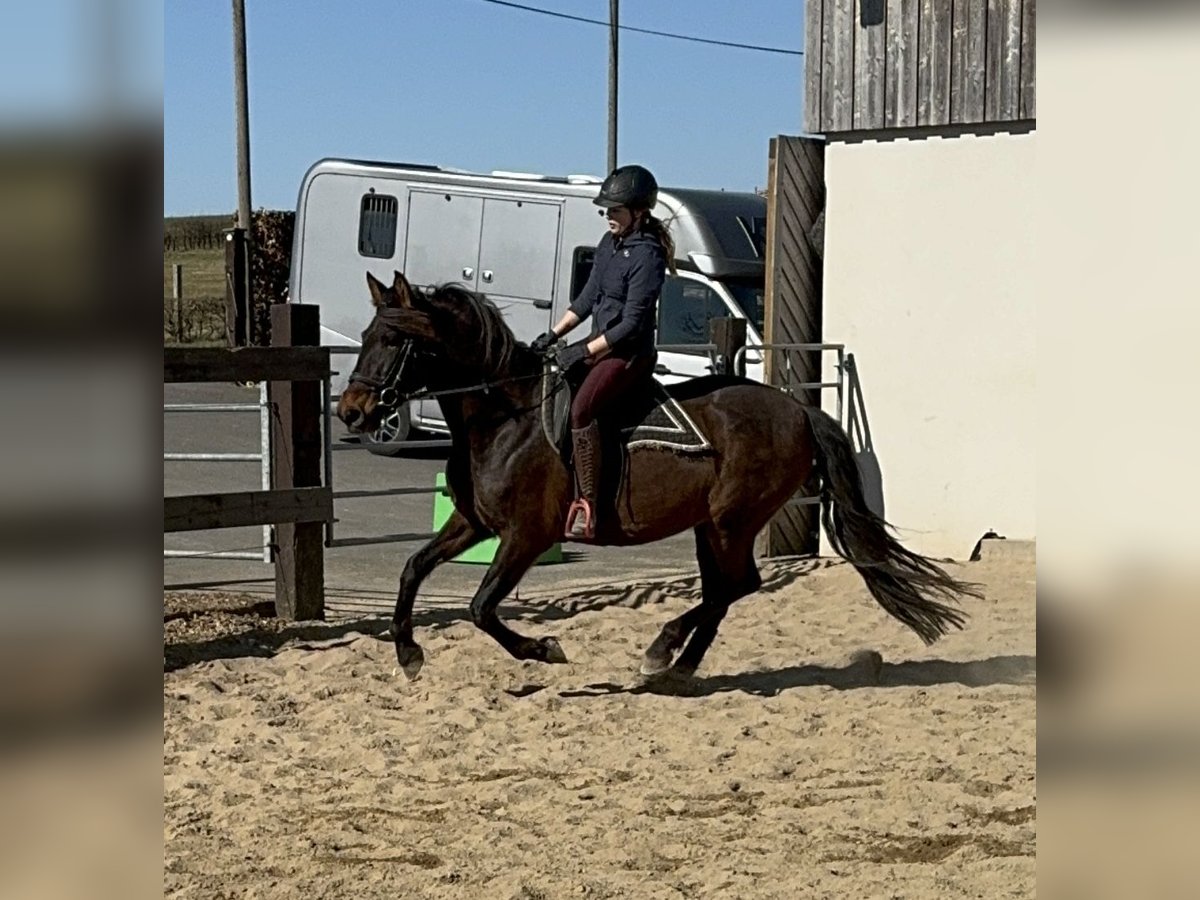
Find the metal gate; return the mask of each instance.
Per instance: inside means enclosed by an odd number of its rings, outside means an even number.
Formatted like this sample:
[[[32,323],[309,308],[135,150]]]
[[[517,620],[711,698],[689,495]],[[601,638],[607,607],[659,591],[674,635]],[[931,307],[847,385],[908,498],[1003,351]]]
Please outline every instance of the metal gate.
[[[186,461],[206,463],[234,463],[259,462],[262,490],[271,490],[270,421],[266,382],[260,382],[258,403],[190,403],[164,404],[164,413],[187,414],[241,413],[257,412],[259,417],[259,452],[230,453],[206,452],[164,452],[164,461]],[[246,559],[270,563],[274,562],[272,526],[265,524],[262,528],[262,544],[260,550],[196,551],[164,548],[164,558]]]
[[[770,343],[757,346],[749,346],[739,349],[734,364],[744,364],[745,355],[761,352],[764,360],[771,359],[763,368],[773,374],[773,385],[803,403],[811,403],[815,398],[819,403],[821,391],[832,389],[836,392],[835,420],[849,433],[849,422],[846,417],[847,380],[853,371],[853,354],[847,354],[843,344],[808,343]],[[811,494],[794,496],[784,507],[819,506],[820,496]],[[834,379],[830,381],[821,380],[824,369],[823,358],[826,353],[836,354]]]
[[[337,511],[339,501],[361,498],[427,494],[431,496],[442,489],[436,486],[401,486],[364,490],[335,490],[334,454],[348,452],[369,452],[371,445],[364,443],[333,443],[333,411],[338,399],[331,391],[332,377],[326,379],[324,391],[323,429],[324,435],[324,484],[331,488],[334,502],[334,518],[325,525],[325,547],[363,546],[372,544],[395,543],[431,539],[436,532],[428,531],[382,535],[340,537],[336,535]],[[395,449],[431,449],[451,446],[449,438],[414,441],[410,440],[389,442],[386,446]],[[359,347],[330,347],[332,363],[337,356],[357,355]]]

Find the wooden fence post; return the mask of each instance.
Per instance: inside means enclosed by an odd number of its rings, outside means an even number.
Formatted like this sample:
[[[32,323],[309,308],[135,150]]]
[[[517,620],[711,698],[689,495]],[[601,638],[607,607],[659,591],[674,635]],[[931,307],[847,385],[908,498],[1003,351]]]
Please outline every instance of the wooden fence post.
[[[175,333],[176,341],[182,345],[184,341],[183,280],[182,275],[182,264],[177,263],[173,265],[173,295],[175,315]]]
[[[272,416],[272,488],[278,490],[320,486],[322,475],[322,412],[321,381],[271,381],[267,387]],[[324,619],[324,571],[323,522],[305,522],[276,525],[276,614],[283,619],[303,620]],[[316,305],[274,304],[271,309],[272,346],[319,346],[319,309]]]
[[[739,350],[746,345],[747,329],[746,319],[731,318],[713,318],[709,322],[710,341],[716,345],[718,357],[723,363],[723,374],[733,374],[744,375],[745,369],[744,356],[735,366],[735,358]]]
[[[225,231],[226,320],[227,342],[229,347],[244,347],[250,345],[249,306],[247,268],[247,231],[241,228],[235,228]]]

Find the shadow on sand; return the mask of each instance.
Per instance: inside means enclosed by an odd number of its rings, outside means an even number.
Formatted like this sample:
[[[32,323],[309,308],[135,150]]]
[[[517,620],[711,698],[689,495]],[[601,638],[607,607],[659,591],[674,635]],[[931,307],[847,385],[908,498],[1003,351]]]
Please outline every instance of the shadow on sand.
[[[875,687],[929,686],[955,683],[970,687],[997,685],[1033,685],[1036,680],[1036,657],[1025,655],[1009,655],[969,661],[924,660],[893,663],[864,660],[839,668],[810,665],[789,667],[777,670],[684,679],[669,674],[631,686],[608,683],[597,683],[580,690],[561,692],[562,697],[592,697],[616,694],[651,694],[702,696],[731,692],[738,692],[767,697],[776,696],[785,691],[805,687],[826,686],[841,690]]]
[[[239,602],[214,601],[215,606],[192,608],[164,613],[164,626],[196,624],[196,628],[170,629],[164,644],[164,669],[168,672],[193,664],[227,658],[272,656],[287,645],[318,650],[344,645],[360,636],[384,637],[390,623],[387,617],[374,616],[328,623],[318,622],[288,623],[275,619],[272,601],[248,598]],[[564,620],[585,612],[598,612],[613,606],[633,609],[671,599],[693,604],[701,602],[701,588],[699,575],[678,578],[654,579],[580,589],[561,597],[509,598],[500,609],[505,618],[537,624]],[[764,565],[762,594],[778,591],[821,569],[841,563],[830,559],[795,558],[774,560]],[[413,614],[416,628],[442,628],[470,620],[469,601],[421,607]],[[225,620],[212,622],[210,628],[203,625],[206,615]]]

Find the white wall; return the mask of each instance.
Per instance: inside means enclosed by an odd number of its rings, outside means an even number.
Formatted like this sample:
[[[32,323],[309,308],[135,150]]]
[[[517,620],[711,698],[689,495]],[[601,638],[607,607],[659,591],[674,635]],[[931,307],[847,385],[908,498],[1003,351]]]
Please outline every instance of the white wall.
[[[827,341],[845,343],[856,359],[868,423],[882,484],[885,514],[908,547],[929,555],[965,558],[989,528],[1016,540],[1035,538],[1036,317],[1034,277],[1037,133],[1033,134],[829,144],[826,157],[827,213],[825,252],[824,334]]]
[[[1043,381],[1040,421],[1042,482],[1038,503],[1043,512],[1038,554],[1052,561],[1052,574],[1072,583],[1111,585],[1116,569],[1197,566],[1197,510],[1200,506],[1197,419],[1200,319],[1200,118],[1196,114],[1200,69],[1200,8],[1179,4],[1177,8],[1155,7],[1124,15],[1039,17],[1039,221],[1046,253],[1041,254],[1040,367]]]

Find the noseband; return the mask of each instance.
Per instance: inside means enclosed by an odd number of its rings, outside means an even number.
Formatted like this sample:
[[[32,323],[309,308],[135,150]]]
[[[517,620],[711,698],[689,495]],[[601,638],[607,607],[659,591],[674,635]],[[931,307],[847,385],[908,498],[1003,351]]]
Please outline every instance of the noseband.
[[[379,405],[390,408],[396,408],[400,402],[400,395],[396,387],[414,351],[414,339],[405,339],[400,345],[394,359],[382,374],[360,372],[357,368],[349,377],[349,382],[360,384],[379,394]]]

